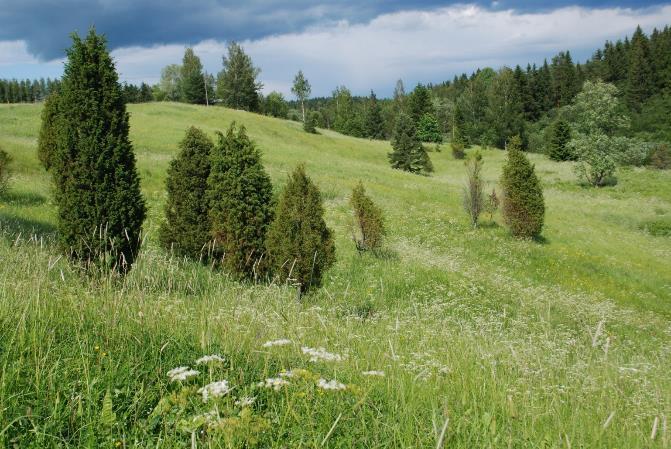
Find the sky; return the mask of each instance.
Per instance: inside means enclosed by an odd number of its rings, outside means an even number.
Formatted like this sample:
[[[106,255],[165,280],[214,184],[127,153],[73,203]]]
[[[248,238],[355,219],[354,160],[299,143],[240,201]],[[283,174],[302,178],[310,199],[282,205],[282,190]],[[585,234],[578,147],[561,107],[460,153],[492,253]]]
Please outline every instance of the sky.
[[[576,60],[583,61],[605,42],[631,35],[638,24],[648,33],[671,23],[671,2],[655,1],[506,0],[462,2],[427,0],[406,1],[396,0],[251,0],[243,1],[215,0],[29,0],[0,0],[0,78],[59,77],[62,73],[65,49],[69,46],[71,32],[83,34],[92,26],[106,35],[122,81],[157,83],[163,66],[180,62],[185,48],[192,45],[209,73],[218,73],[227,42],[239,41],[260,69],[265,94],[275,89],[290,97],[290,86],[296,72],[301,68],[312,84],[313,96],[327,96],[336,86],[345,85],[356,94],[366,95],[372,88],[380,96],[390,96],[397,79],[403,79],[408,89],[418,82],[440,82],[462,73],[470,73],[479,67],[499,67],[540,63],[560,51],[570,50]]]

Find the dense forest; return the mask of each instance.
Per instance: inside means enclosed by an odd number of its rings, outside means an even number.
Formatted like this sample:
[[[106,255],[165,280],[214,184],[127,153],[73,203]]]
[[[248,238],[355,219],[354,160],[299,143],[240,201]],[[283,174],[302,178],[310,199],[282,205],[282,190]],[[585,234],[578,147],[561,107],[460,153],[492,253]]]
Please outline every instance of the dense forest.
[[[310,122],[310,126],[334,130],[351,136],[378,139],[390,139],[398,113],[404,112],[412,116],[422,141],[440,143],[445,140],[462,143],[466,147],[472,144],[505,148],[511,136],[520,135],[525,151],[548,152],[553,127],[559,119],[570,120],[570,106],[585,81],[601,81],[615,85],[623,114],[628,117],[628,124],[616,133],[648,142],[671,142],[671,126],[667,123],[671,110],[671,30],[668,26],[661,30],[655,29],[648,37],[639,26],[631,36],[615,42],[608,41],[585,63],[574,62],[570,52],[563,51],[539,65],[528,63],[526,67],[480,68],[469,75],[465,74],[439,84],[418,84],[407,92],[402,80],[397,82],[392,98],[378,98],[373,91],[366,97],[356,96],[345,86],[337,86],[330,97],[309,98],[309,82],[306,95],[287,100],[282,93],[272,92],[265,96],[261,94],[262,84],[258,80],[261,71],[237,42],[230,43],[222,71],[216,77],[204,73],[202,64],[191,48],[186,50],[182,64],[169,65],[162,70],[160,83],[153,86],[124,84],[123,93],[127,102],[174,101],[201,104],[217,104],[293,120]],[[58,84],[58,80],[0,80],[0,102],[41,102]]]

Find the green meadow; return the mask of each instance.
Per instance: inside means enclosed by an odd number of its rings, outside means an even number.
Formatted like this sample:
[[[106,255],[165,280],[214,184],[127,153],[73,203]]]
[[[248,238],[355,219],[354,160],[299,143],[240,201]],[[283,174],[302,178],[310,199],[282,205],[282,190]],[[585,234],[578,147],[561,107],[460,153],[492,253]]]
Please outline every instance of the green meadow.
[[[0,198],[0,447],[333,448],[669,448],[671,439],[671,172],[638,168],[618,169],[616,185],[597,189],[579,186],[570,162],[556,163],[542,155],[528,154],[543,184],[547,211],[543,237],[538,241],[515,240],[506,230],[499,214],[484,216],[480,228],[472,229],[461,202],[466,175],[463,161],[453,160],[449,146],[430,154],[436,172],[428,178],[390,169],[387,159],[389,142],[356,139],[323,129],[318,136],[304,133],[301,124],[223,108],[170,103],[130,104],[131,134],[148,209],[141,256],[125,279],[85,277],[61,257],[55,243],[55,214],[49,178],[36,157],[41,105],[0,105],[0,146],[14,158],[10,192]],[[157,232],[164,213],[166,170],[186,129],[193,124],[210,134],[226,130],[232,121],[244,125],[259,148],[277,194],[294,166],[302,162],[322,192],[327,222],[336,237],[337,263],[326,275],[324,287],[297,301],[296,291],[284,285],[242,284],[205,265],[172,257],[157,245]],[[385,214],[388,234],[382,255],[359,254],[352,241],[349,196],[358,179]],[[506,153],[482,149],[487,192],[496,187]],[[227,380],[231,388],[223,397],[204,402],[198,388],[217,380]],[[185,365],[200,372],[184,381],[171,381],[166,372]],[[224,361],[196,365],[197,358],[217,353]],[[258,385],[268,379],[283,379],[275,388]],[[331,389],[319,388],[319,380],[334,381]],[[265,342],[291,340],[272,346]]]

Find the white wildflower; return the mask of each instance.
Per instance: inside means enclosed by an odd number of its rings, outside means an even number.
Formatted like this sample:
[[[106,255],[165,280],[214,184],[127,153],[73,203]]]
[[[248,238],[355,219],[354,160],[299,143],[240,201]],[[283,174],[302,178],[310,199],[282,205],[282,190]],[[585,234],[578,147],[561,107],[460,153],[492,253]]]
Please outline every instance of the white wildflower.
[[[229,393],[232,390],[229,386],[228,381],[224,380],[221,381],[213,382],[199,389],[198,393],[202,394],[203,402],[207,402],[211,398],[215,398],[223,396]]]
[[[343,361],[345,357],[341,355],[327,352],[323,347],[317,348],[301,347],[303,354],[310,355],[310,362],[327,361],[333,361],[338,362]]]
[[[169,377],[172,382],[179,381],[184,381],[190,377],[198,375],[200,371],[193,370],[186,366],[175,368],[167,372],[167,376]]]
[[[292,344],[292,340],[286,339],[277,339],[279,340],[269,341],[265,342],[262,346],[265,348],[270,348],[276,346],[283,346]]]
[[[208,355],[201,357],[195,361],[196,365],[208,364],[211,363],[216,362],[223,363],[225,360],[225,358],[219,355],[215,354],[212,355]]]
[[[366,371],[362,372],[362,375],[367,376],[379,377],[383,377],[385,376],[385,372],[384,371],[376,370],[372,370],[370,371]]]
[[[255,397],[251,397],[245,396],[235,401],[235,405],[244,408],[244,407],[248,407],[254,404],[255,400]]]
[[[263,381],[258,383],[258,387],[271,388],[276,391],[280,390],[284,386],[289,385],[288,381],[280,377],[275,378],[268,378]]]
[[[326,379],[320,378],[317,384],[318,387],[325,390],[331,390],[338,391],[343,390],[347,388],[346,385],[339,382],[335,380],[328,381],[324,380]]]

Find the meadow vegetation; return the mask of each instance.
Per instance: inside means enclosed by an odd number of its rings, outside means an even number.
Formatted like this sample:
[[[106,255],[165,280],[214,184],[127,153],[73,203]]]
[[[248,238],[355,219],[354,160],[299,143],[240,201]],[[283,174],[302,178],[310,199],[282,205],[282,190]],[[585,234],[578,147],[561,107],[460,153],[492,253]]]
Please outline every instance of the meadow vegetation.
[[[388,167],[389,142],[358,139],[321,129],[319,135],[304,133],[302,124],[228,109],[171,103],[129,105],[130,134],[147,209],[142,249],[127,276],[86,276],[60,255],[56,225],[56,203],[49,178],[36,156],[42,105],[0,105],[0,145],[12,159],[13,182],[0,199],[0,441],[1,447],[467,447],[669,447],[671,410],[671,239],[671,172],[633,167],[617,168],[617,184],[595,189],[578,184],[573,162],[554,162],[541,155],[526,154],[542,186],[545,210],[542,240],[513,239],[495,208],[481,218],[477,229],[463,209],[464,165],[448,151],[431,153],[432,176],[419,176]],[[195,124],[211,139],[235,122],[245,127],[273,183],[274,197],[299,175],[288,176],[300,163],[321,194],[325,224],[331,231],[337,259],[321,280],[322,287],[297,300],[295,289],[279,281],[267,285],[238,280],[219,269],[177,255],[160,246],[159,229],[165,219],[166,175],[186,131]],[[359,179],[384,216],[384,252],[359,252],[351,237],[351,194]],[[502,150],[469,148],[482,154],[481,176],[485,192],[497,188],[507,156]]]

